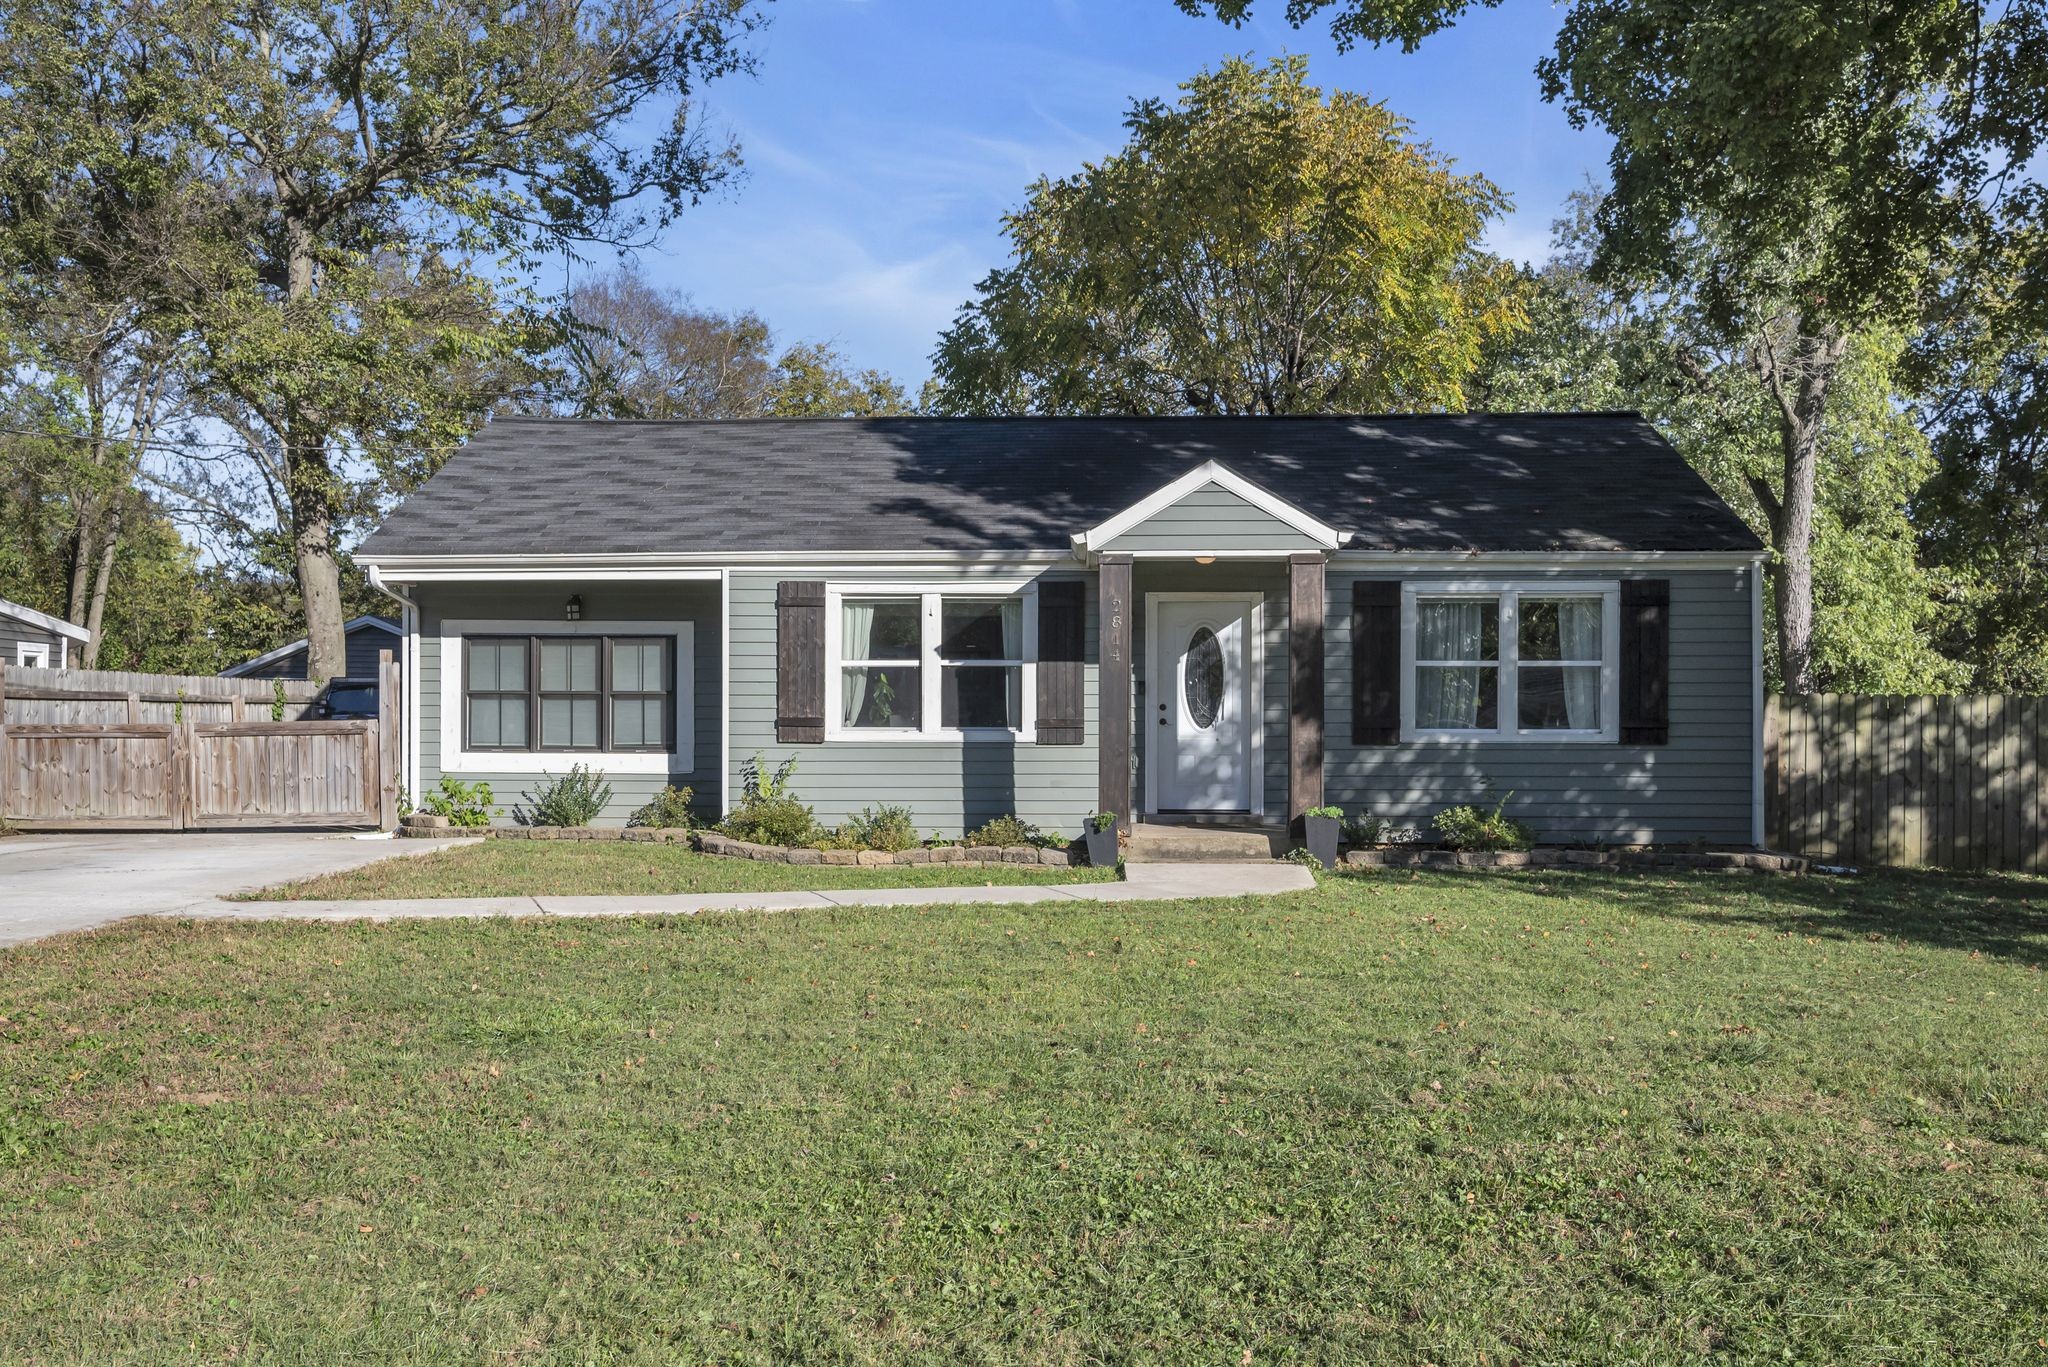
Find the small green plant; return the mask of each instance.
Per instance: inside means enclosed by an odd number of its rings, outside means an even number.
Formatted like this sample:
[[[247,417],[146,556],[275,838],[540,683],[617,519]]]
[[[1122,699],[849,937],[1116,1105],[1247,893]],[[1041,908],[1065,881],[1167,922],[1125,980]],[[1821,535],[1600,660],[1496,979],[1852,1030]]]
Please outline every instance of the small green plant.
[[[176,690],[175,695],[172,722],[176,725],[182,725],[184,717],[185,689],[181,687]]]
[[[798,764],[794,757],[785,760],[770,774],[765,772],[761,755],[757,753],[743,764],[741,801],[721,826],[725,834],[754,843],[788,846],[808,846],[821,837],[813,810],[793,796],[791,780]]]
[[[1048,845],[1048,838],[1038,827],[1013,815],[994,818],[964,836],[961,843],[970,847],[1043,846]]]
[[[274,722],[284,721],[287,702],[285,685],[282,678],[273,679],[273,699],[270,706],[270,719]]]
[[[429,813],[447,818],[452,825],[459,827],[482,827],[490,824],[494,809],[494,795],[487,781],[468,785],[444,773],[435,791],[427,794],[423,801],[424,809]]]
[[[401,784],[398,789],[396,800],[396,807],[397,815],[401,818],[412,814],[415,809],[410,798],[408,789],[405,785]]]
[[[911,808],[902,805],[885,804],[867,807],[844,823],[837,833],[851,848],[881,851],[894,853],[915,848],[920,843]]]
[[[532,806],[525,809],[515,809],[515,814],[522,823],[533,826],[582,827],[590,825],[610,801],[613,791],[601,772],[576,763],[565,776],[557,778],[543,772],[539,791],[525,794]]]
[[[1334,805],[1325,805],[1305,809],[1303,816],[1308,817],[1323,818],[1342,821],[1344,813],[1341,807]]]
[[[1105,832],[1111,829],[1116,825],[1118,818],[1116,813],[1112,811],[1104,811],[1094,814],[1090,819],[1090,828],[1097,833]]]
[[[1344,827],[1344,836],[1347,842],[1355,846],[1371,846],[1380,844],[1386,837],[1387,825],[1384,819],[1366,814],[1362,814],[1346,821]]]
[[[657,829],[690,829],[693,825],[691,806],[693,788],[668,785],[658,795],[629,815],[627,826]]]
[[[1321,861],[1306,848],[1294,848],[1279,857],[1284,862],[1292,862],[1309,868],[1319,873],[1324,870]]]
[[[1432,822],[1447,846],[1457,850],[1482,852],[1527,850],[1534,842],[1533,833],[1525,826],[1503,815],[1505,806],[1514,794],[1510,791],[1489,814],[1468,804],[1450,808],[1439,813]]]

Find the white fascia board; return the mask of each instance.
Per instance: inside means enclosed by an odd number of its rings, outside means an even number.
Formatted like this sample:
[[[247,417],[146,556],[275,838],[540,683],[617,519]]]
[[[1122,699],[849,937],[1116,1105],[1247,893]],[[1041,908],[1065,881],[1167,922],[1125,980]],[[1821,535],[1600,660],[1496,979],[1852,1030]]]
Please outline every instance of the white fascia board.
[[[833,566],[997,564],[1008,565],[1050,564],[1072,559],[1071,550],[1062,548],[975,551],[967,550],[842,551],[795,549],[730,552],[686,552],[585,554],[356,556],[357,563],[375,568],[382,577],[397,582],[418,582],[428,579],[489,579],[517,573],[531,578],[597,578],[631,570],[637,577],[715,580],[723,568]]]
[[[89,631],[66,620],[8,600],[0,599],[0,615],[10,616],[29,624],[80,642],[89,640]]]
[[[1710,552],[1694,551],[1612,551],[1420,552],[1373,550],[1338,551],[1330,560],[1332,569],[1397,569],[1421,571],[1464,570],[1491,568],[1520,570],[1567,567],[1608,568],[1637,566],[1669,570],[1700,569],[1738,570],[1755,562],[1755,551]]]
[[[1352,535],[1332,527],[1212,459],[1096,526],[1074,535],[1073,542],[1078,551],[1099,552],[1106,544],[1204,486],[1213,484],[1240,498],[1270,516],[1317,542],[1324,550],[1334,550],[1346,543]]]

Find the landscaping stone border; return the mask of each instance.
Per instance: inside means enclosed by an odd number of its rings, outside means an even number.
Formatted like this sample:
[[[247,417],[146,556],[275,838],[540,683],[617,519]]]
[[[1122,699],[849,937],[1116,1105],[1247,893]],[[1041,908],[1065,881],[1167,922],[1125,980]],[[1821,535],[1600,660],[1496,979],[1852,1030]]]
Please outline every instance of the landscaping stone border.
[[[1414,868],[1476,870],[1540,868],[1597,868],[1666,871],[1706,871],[1769,874],[1803,874],[1809,870],[1809,861],[1797,856],[1755,851],[1704,852],[1650,849],[1607,850],[1558,848],[1491,852],[1376,848],[1347,851],[1340,861],[1347,866],[1365,868]]]
[[[657,828],[510,826],[457,827],[444,817],[417,813],[402,818],[400,836],[437,838],[456,837],[509,840],[612,841],[688,844],[703,854],[799,865],[896,866],[947,864],[986,866],[1008,864],[1068,867],[1085,865],[1085,854],[1080,846],[1064,849],[1029,846],[993,847],[950,846],[920,847],[900,852],[833,850],[765,845],[742,841],[715,832]]]

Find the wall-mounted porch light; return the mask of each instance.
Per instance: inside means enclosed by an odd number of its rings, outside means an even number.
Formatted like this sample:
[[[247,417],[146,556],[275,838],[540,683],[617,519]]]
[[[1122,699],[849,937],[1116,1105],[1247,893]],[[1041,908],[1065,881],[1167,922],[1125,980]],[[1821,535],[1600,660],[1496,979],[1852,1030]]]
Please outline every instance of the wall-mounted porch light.
[[[565,604],[565,619],[570,622],[580,621],[583,607],[580,595],[572,595]]]

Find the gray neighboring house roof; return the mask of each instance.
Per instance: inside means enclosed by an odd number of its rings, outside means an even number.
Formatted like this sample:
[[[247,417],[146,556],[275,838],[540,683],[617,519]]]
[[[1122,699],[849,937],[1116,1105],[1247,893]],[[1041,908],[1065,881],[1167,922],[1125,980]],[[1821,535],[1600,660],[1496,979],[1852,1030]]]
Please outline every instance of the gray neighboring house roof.
[[[221,677],[270,677],[303,679],[306,675],[306,655],[309,638],[302,637],[221,671]],[[343,627],[349,646],[349,676],[360,676],[374,673],[375,650],[365,652],[357,649],[354,639],[358,633],[369,631],[392,636],[394,645],[402,650],[404,631],[398,622],[373,614],[364,614],[349,620]],[[361,668],[364,658],[370,661],[370,669]]]
[[[90,634],[86,629],[66,620],[8,600],[0,599],[0,617],[10,618],[54,635],[60,635],[82,643],[90,639]]]
[[[1153,419],[1085,418],[648,421],[499,418],[472,440],[361,545],[359,557],[579,551],[600,554],[782,550],[834,551],[1066,549],[1070,535],[1094,525],[1212,459],[1352,536],[1350,549],[1421,551],[1760,551],[1760,541],[1666,440],[1637,413]]]

